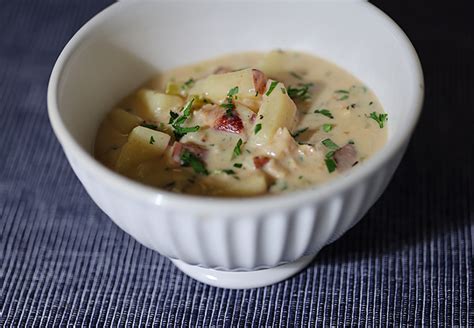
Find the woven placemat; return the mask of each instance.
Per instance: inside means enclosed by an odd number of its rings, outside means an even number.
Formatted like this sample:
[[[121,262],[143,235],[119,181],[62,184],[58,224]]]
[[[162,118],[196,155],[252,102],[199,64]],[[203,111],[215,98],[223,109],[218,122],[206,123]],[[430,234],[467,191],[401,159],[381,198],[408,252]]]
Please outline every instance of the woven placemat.
[[[287,281],[265,288],[249,290],[224,290],[198,283],[178,271],[169,260],[139,244],[113,224],[89,198],[70,168],[49,124],[46,106],[46,94],[48,78],[55,60],[66,42],[83,23],[111,2],[100,0],[3,1],[0,7],[0,326],[120,325],[207,326],[352,326],[356,325],[379,326],[473,326],[473,305],[474,161],[474,33],[468,11],[446,3],[441,8],[432,3],[428,9],[419,1],[376,1],[377,5],[393,16],[408,33],[420,55],[426,78],[426,100],[421,120],[407,153],[386,192],[360,223],[339,240],[324,249],[307,269]]]

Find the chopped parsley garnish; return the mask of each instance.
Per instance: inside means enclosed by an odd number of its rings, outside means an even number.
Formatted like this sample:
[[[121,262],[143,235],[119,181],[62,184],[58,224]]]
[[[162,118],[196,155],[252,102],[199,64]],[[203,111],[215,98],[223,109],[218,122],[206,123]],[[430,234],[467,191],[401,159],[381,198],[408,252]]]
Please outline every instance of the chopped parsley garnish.
[[[281,90],[283,94],[286,94],[286,89],[282,87]]]
[[[334,155],[335,151],[328,151],[330,152],[326,153],[325,157],[328,158],[332,158]]]
[[[237,168],[242,168],[243,164],[241,163],[234,163],[234,165],[233,166]]]
[[[331,112],[327,109],[322,109],[320,110],[315,110],[314,113],[323,115],[331,119],[334,119],[334,117]]]
[[[369,104],[369,106],[373,105],[373,101],[370,101]]]
[[[186,82],[185,81],[181,87],[182,91],[183,90],[190,88],[194,85],[195,81],[193,78],[188,79]]]
[[[240,87],[236,86],[232,88],[228,91],[227,97],[230,98],[231,98],[239,92],[239,88]]]
[[[226,101],[219,106],[226,109],[226,115],[228,116],[232,116],[233,114],[233,110],[235,109],[235,105],[233,102],[233,96],[235,96],[239,91],[239,87],[237,86],[235,86],[228,91]]]
[[[378,123],[380,128],[382,128],[384,127],[384,123],[388,120],[388,114],[384,113],[381,113],[379,114],[375,112],[372,112],[368,117],[373,119],[374,120]]]
[[[154,130],[158,130],[158,126],[154,124],[149,124],[144,122],[140,125],[146,128],[148,128]]]
[[[311,97],[309,93],[309,88],[314,85],[312,84],[314,83],[300,83],[298,87],[287,86],[287,92],[288,96],[294,100],[302,100],[302,101],[310,99]]]
[[[339,98],[336,99],[339,101],[345,100],[349,98],[349,91],[345,90],[336,90],[335,93],[339,95]]]
[[[234,158],[240,155],[241,155],[241,146],[243,142],[242,139],[239,139],[236,145],[233,150],[233,154],[232,158]]]
[[[269,96],[272,92],[279,82],[277,81],[272,81],[267,92],[264,94],[267,96]]]
[[[323,124],[323,130],[326,132],[330,132],[332,130],[333,126],[334,125],[330,124],[326,123],[327,124]]]
[[[155,142],[155,140],[153,136],[150,136],[149,143],[150,144],[154,144]]]
[[[199,126],[187,127],[182,127],[182,125],[187,119],[190,115],[192,106],[195,99],[196,98],[192,98],[191,100],[187,102],[183,109],[181,117],[177,115],[179,114],[170,111],[170,117],[169,124],[171,124],[174,130],[174,134],[177,140],[180,140],[185,134],[198,131],[200,128]]]
[[[356,143],[351,139],[348,141],[348,144],[352,144],[352,145]]]
[[[290,74],[297,79],[301,80],[303,79],[301,75],[300,75],[295,72],[291,71]]]
[[[179,114],[175,112],[171,111],[170,112],[170,118],[168,123],[171,124],[179,117]]]
[[[187,134],[187,133],[196,132],[200,129],[200,126],[186,127],[176,126],[174,132],[174,134],[177,140],[180,140],[183,136]]]
[[[186,149],[182,152],[182,153],[180,157],[181,163],[181,165],[187,167],[191,167],[194,171],[195,172],[199,174],[208,175],[209,173],[204,164],[199,157],[198,157],[193,153]]]
[[[231,109],[229,110],[233,110],[235,107],[236,106],[232,103],[224,103],[220,105],[222,107],[228,110]]]
[[[337,166],[336,161],[332,158],[326,158],[325,161],[325,163],[329,173],[330,173],[334,172]]]
[[[235,171],[231,169],[222,169],[221,171],[229,175],[234,175],[235,173]]]
[[[292,134],[292,137],[295,138],[297,137],[308,130],[308,127],[306,127],[301,129],[300,129],[296,131]]]
[[[262,126],[262,125],[263,124],[259,123],[255,125],[254,132],[256,134],[261,130]]]
[[[328,138],[321,141],[322,144],[329,149],[334,150],[336,150],[340,148],[338,145],[334,143],[331,139]]]

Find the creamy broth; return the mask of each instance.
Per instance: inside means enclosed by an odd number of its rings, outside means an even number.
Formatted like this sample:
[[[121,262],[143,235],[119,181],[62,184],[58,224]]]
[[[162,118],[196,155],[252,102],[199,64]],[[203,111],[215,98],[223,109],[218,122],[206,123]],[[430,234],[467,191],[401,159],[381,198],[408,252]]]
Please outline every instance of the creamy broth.
[[[269,53],[238,53],[164,72],[118,103],[102,122],[96,138],[95,155],[102,163],[121,174],[146,184],[176,192],[217,196],[253,196],[268,193],[273,194],[316,186],[330,179],[345,174],[355,165],[361,165],[385,144],[387,136],[386,115],[376,96],[363,83],[341,68],[323,59],[303,53],[286,51],[274,51]]]

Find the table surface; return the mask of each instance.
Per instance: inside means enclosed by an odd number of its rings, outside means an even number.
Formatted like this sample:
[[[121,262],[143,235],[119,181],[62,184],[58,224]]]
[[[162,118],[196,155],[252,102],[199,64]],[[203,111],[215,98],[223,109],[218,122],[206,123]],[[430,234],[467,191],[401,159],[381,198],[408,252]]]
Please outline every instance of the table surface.
[[[323,249],[311,265],[293,278],[270,287],[250,290],[230,290],[215,288],[196,282],[178,271],[169,260],[142,246],[114,225],[89,198],[70,168],[49,124],[46,106],[46,93],[49,74],[61,49],[82,24],[99,11],[110,4],[111,0],[76,0],[12,1],[0,0],[0,160],[0,326],[117,325],[251,326],[294,326],[412,325],[474,326],[473,277],[474,192],[474,30],[469,11],[453,1],[438,6],[433,0],[427,8],[421,1],[376,1],[375,4],[387,12],[405,29],[420,55],[426,77],[426,100],[420,122],[406,154],[388,189],[362,221],[339,240]]]

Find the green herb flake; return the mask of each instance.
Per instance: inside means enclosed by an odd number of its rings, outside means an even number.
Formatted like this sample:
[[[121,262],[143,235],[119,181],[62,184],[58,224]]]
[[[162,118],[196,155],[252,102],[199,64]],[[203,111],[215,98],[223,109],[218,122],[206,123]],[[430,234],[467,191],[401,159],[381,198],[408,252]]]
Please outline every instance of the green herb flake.
[[[236,106],[232,103],[223,103],[219,105],[221,106],[219,107],[222,107],[228,110],[231,109],[229,110],[233,110],[235,107]]]
[[[242,168],[243,164],[241,163],[234,163],[233,167],[238,168]]]
[[[174,130],[174,134],[177,140],[180,140],[185,134],[198,131],[200,128],[199,126],[187,127],[182,127],[182,124],[187,120],[191,113],[191,109],[194,102],[195,98],[193,98],[186,103],[182,111],[182,115],[178,117],[178,114],[170,111],[170,117],[169,124],[171,124]]]
[[[193,78],[188,79],[186,82],[185,81],[181,87],[182,90],[185,90],[190,88],[194,85],[195,81]]]
[[[256,123],[254,130],[254,134],[256,134],[261,130],[262,126],[261,122],[260,124],[259,122],[257,125]]]
[[[286,89],[282,87],[281,90],[283,94],[286,94]]]
[[[228,91],[227,96],[227,97],[231,98],[236,95],[239,91],[239,88],[240,87],[236,86],[232,88]]]
[[[323,124],[323,128],[324,132],[329,132],[333,129],[333,125],[331,124],[325,123],[327,124]]]
[[[234,103],[233,102],[234,95],[237,100],[237,96],[235,96],[239,91],[239,87],[237,86],[235,86],[228,91],[226,101],[219,106],[226,109],[226,114],[227,116],[231,116],[233,115],[233,111],[235,108],[236,107]]]
[[[326,166],[329,173],[330,173],[334,172],[337,166],[336,161],[332,158],[326,158],[325,161]]]
[[[221,170],[224,174],[225,173],[229,175],[235,175],[235,171],[231,169],[223,169]]]
[[[331,112],[327,109],[321,109],[319,110],[315,110],[314,113],[323,115],[331,119],[334,119],[334,117]]]
[[[375,112],[372,112],[368,117],[374,120],[378,123],[379,127],[382,128],[384,127],[384,123],[388,120],[388,114],[384,113],[381,113],[379,114]]]
[[[336,100],[341,101],[348,99],[350,97],[348,95],[344,95]]]
[[[279,82],[277,81],[272,81],[267,92],[264,94],[267,96],[269,96],[272,92]]]
[[[287,86],[287,92],[288,96],[294,100],[299,100],[304,101],[310,99],[311,97],[309,93],[309,88],[314,85],[312,84],[314,83],[300,83],[298,87]]]
[[[155,140],[153,136],[150,136],[149,143],[150,144],[154,144],[155,142]]]
[[[143,127],[154,130],[158,130],[158,126],[153,124],[148,124],[144,122],[140,125]]]
[[[243,142],[242,139],[239,139],[233,150],[233,154],[232,159],[240,155],[241,155],[241,146]]]
[[[181,163],[181,165],[187,167],[191,167],[196,173],[204,175],[208,175],[209,173],[204,164],[199,157],[198,157],[193,153],[186,149],[182,152],[182,153],[180,157]]]
[[[332,141],[332,140],[328,138],[321,141],[321,142],[324,146],[328,148],[328,149],[335,150],[339,149],[339,146]]]
[[[330,152],[326,153],[325,157],[328,158],[332,158],[334,155],[335,151],[328,151]]]
[[[170,118],[168,123],[170,124],[174,124],[173,123],[179,116],[179,114],[175,112],[171,111],[170,112]]]
[[[336,90],[335,93],[339,95],[339,98],[336,99],[339,101],[345,100],[349,98],[349,92],[348,90],[344,90],[340,89],[342,90]]]
[[[308,130],[308,127],[306,127],[301,129],[300,129],[294,132],[292,135],[293,138],[297,138],[300,135]]]
[[[351,139],[348,141],[348,144],[352,144],[352,145],[356,143]]]
[[[301,80],[303,79],[301,75],[300,75],[295,72],[291,71],[290,74],[291,75],[297,79]]]

